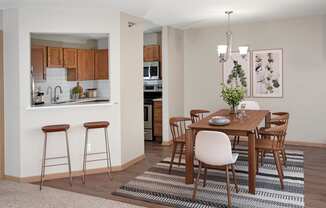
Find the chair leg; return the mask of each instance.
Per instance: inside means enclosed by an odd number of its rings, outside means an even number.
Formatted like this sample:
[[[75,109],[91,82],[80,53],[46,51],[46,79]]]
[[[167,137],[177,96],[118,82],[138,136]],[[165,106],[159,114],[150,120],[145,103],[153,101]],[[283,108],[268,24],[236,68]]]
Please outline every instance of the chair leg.
[[[235,187],[237,194],[239,191],[238,182],[236,176],[234,164],[231,165],[232,170],[234,185],[235,183]]]
[[[232,149],[235,149],[237,141],[237,136],[234,136],[233,142]]]
[[[172,166],[173,164],[176,151],[177,145],[176,143],[173,143],[173,147],[171,160],[169,170],[169,174],[171,174]]]
[[[204,174],[203,187],[206,187],[207,177],[207,169],[205,166],[204,170]]]
[[[69,146],[68,135],[67,131],[65,131],[66,145],[67,154],[68,162],[69,178],[70,182],[70,186],[72,186],[72,179],[71,164],[70,153]]]
[[[86,128],[85,137],[84,155],[83,156],[83,172],[82,179],[82,183],[85,184],[86,176],[86,170],[87,156],[87,152],[88,136],[88,128]]]
[[[181,144],[181,147],[179,157],[178,167],[180,167],[181,163],[182,156],[183,154],[184,144]]]
[[[112,180],[112,176],[111,174],[112,170],[111,157],[110,152],[110,148],[108,138],[108,132],[107,128],[104,128],[105,139],[106,147],[106,153],[107,169],[107,173],[110,180]]]
[[[285,149],[282,149],[282,155],[284,166],[286,167],[287,158],[286,154]]]
[[[230,191],[230,187],[229,172],[229,166],[227,165],[225,166],[226,178],[227,192],[228,204],[228,208],[232,208],[231,195]]]
[[[237,136],[237,143],[239,146],[240,142],[240,136]]]
[[[40,190],[42,190],[43,183],[44,183],[45,167],[46,156],[47,142],[47,133],[45,133],[44,145],[43,150],[42,162],[41,171],[40,186]]]
[[[280,162],[279,153],[276,151],[273,152],[275,162],[277,169],[280,181],[282,191],[284,188],[283,179],[283,175],[282,166]]]
[[[256,150],[256,174],[260,173],[259,172],[259,159],[260,151]]]
[[[196,197],[197,190],[200,177],[201,173],[202,164],[199,160],[199,165],[197,177],[195,183],[194,189],[193,192],[192,201],[195,201]]]

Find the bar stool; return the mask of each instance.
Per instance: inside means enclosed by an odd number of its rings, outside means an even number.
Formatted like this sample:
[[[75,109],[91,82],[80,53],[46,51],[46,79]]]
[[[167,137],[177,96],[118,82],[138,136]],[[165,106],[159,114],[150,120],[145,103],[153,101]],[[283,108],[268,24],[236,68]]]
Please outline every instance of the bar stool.
[[[71,127],[67,124],[61,124],[57,125],[53,125],[43,126],[42,129],[45,135],[43,151],[42,163],[41,172],[40,191],[42,188],[45,178],[44,180],[45,174],[45,168],[47,167],[60,166],[64,165],[68,165],[70,181],[70,185],[72,186],[72,185],[71,164],[69,147],[67,130]],[[67,155],[66,156],[52,157],[47,158],[46,156],[47,146],[47,137],[48,133],[53,133],[56,132],[65,132],[65,136],[66,146]],[[62,163],[58,164],[46,165],[46,161],[48,160],[52,160],[61,159],[63,158],[67,158],[68,162],[69,163]]]
[[[108,138],[108,132],[107,130],[110,123],[106,121],[98,121],[96,122],[88,122],[84,123],[84,127],[86,128],[85,139],[84,153],[83,166],[83,173],[82,180],[83,184],[85,184],[86,172],[87,166],[86,168],[87,163],[91,162],[102,161],[106,161],[107,165],[107,173],[110,179],[112,179],[111,174],[111,167],[112,169],[111,161],[110,150]],[[87,153],[88,135],[88,131],[91,129],[100,129],[103,128],[104,130],[105,140],[105,144],[106,148],[105,152],[101,152]],[[98,159],[87,160],[87,156],[90,155],[98,155],[101,154],[106,154],[106,158],[102,158]]]

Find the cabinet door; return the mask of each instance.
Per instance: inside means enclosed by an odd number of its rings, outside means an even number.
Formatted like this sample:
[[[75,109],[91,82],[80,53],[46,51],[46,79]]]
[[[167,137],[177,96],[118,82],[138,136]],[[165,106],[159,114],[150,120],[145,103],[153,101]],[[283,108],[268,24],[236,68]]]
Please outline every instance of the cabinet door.
[[[48,47],[47,53],[48,57],[48,67],[63,67],[63,48],[53,47]]]
[[[64,67],[67,68],[77,68],[77,49],[71,48],[64,48],[63,51]]]
[[[78,63],[78,80],[94,80],[95,77],[94,74],[94,51],[93,49],[78,49],[78,53],[77,57]]]
[[[32,46],[31,53],[31,63],[33,72],[32,72],[34,80],[45,80],[46,78],[46,47],[38,46]]]
[[[160,101],[154,101],[153,107],[154,109],[154,127],[154,136],[157,137],[162,137],[162,102]]]
[[[102,49],[100,50],[95,50],[95,79],[98,80],[109,79],[109,58],[108,49]]]
[[[147,45],[149,46],[144,46],[144,53],[143,51],[144,57],[144,61],[160,61],[160,46],[158,45]]]

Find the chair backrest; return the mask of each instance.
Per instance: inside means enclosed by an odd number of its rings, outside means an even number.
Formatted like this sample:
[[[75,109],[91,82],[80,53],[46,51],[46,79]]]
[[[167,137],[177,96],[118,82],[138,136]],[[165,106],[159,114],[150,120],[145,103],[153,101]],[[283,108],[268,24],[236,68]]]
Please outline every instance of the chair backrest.
[[[213,131],[201,131],[196,135],[195,148],[195,157],[200,161],[206,164],[212,165],[219,166],[230,164],[234,162],[233,160],[231,144],[229,138],[225,133]]]
[[[284,147],[286,134],[287,128],[287,123],[285,122],[278,124],[280,125],[275,126],[265,129],[259,133],[261,138],[266,138],[273,142],[270,144],[272,144],[271,148],[280,148]]]
[[[190,115],[191,117],[192,123],[195,123],[204,118],[210,111],[201,109],[193,109],[190,111]]]
[[[271,114],[275,115],[275,117],[271,118],[270,123],[276,125],[282,125],[284,122],[287,126],[288,125],[289,119],[289,113],[287,112],[276,112]]]
[[[173,117],[169,119],[170,129],[172,134],[173,140],[174,142],[177,138],[185,136],[188,130],[189,131],[190,130],[188,127],[189,124],[191,124],[191,119],[187,117]]]
[[[254,101],[241,101],[239,105],[239,107],[240,109],[242,105],[245,105],[245,109],[248,110],[260,110],[260,106],[259,106],[258,102]]]

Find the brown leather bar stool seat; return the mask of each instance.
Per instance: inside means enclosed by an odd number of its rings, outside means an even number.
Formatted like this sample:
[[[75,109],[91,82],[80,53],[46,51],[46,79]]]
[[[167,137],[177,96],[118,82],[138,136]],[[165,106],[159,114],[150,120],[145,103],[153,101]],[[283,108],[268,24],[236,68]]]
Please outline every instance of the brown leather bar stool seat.
[[[86,130],[85,135],[84,153],[83,164],[83,171],[82,180],[83,184],[85,184],[87,168],[87,163],[94,162],[102,161],[106,161],[107,169],[107,173],[110,179],[112,179],[111,174],[111,169],[112,167],[111,162],[110,149],[108,137],[108,128],[110,124],[108,121],[97,121],[93,122],[88,122],[84,123],[84,126]],[[94,130],[97,129],[104,129],[105,143],[105,151],[103,152],[94,152],[90,153],[87,151],[88,141],[88,133],[90,129]],[[88,158],[88,156],[101,155],[102,155],[105,154],[105,158],[91,159]]]
[[[42,129],[43,132],[56,132],[65,131],[69,129],[70,127],[70,125],[68,124],[60,124],[58,125],[53,125],[43,126]]]
[[[41,128],[45,135],[44,142],[43,152],[42,161],[41,172],[40,189],[41,191],[45,178],[45,169],[46,167],[50,167],[66,165],[68,166],[70,182],[70,186],[72,184],[71,163],[68,139],[68,134],[67,132],[71,125],[67,124],[59,124],[57,125],[50,125],[44,126]],[[57,132],[63,132],[65,133],[66,153],[68,155],[63,156],[53,157],[47,157],[47,147],[48,133],[54,133]],[[60,159],[67,159],[67,163],[58,163],[54,164],[52,163],[48,165],[47,166],[46,161],[51,160],[57,160]]]
[[[107,128],[110,124],[109,122],[105,121],[99,121],[95,122],[90,122],[84,123],[84,127],[89,129],[102,128]]]

